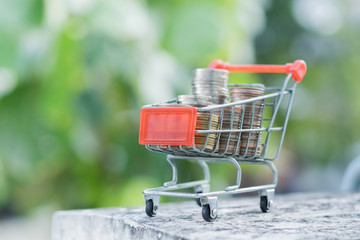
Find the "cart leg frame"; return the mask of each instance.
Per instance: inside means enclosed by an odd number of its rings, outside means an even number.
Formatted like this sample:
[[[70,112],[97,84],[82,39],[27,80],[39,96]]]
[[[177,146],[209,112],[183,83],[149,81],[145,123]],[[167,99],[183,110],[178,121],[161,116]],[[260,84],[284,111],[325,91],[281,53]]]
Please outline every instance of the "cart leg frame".
[[[182,156],[168,155],[167,160],[172,168],[173,175],[172,177],[172,181],[164,183],[162,187],[153,188],[144,190],[143,193],[146,204],[146,213],[150,216],[155,216],[159,207],[160,197],[161,196],[191,198],[197,199],[203,209],[203,218],[207,221],[213,221],[217,216],[218,196],[259,191],[260,201],[260,207],[263,212],[268,212],[273,204],[275,191],[278,180],[278,175],[276,167],[271,161],[261,160],[237,160],[231,157],[217,158],[195,157],[186,157]],[[210,173],[209,168],[206,162],[229,163],[235,167],[237,172],[236,184],[225,188],[225,190],[211,192],[209,183],[210,181]],[[263,165],[269,167],[272,172],[273,178],[272,184],[261,185],[248,187],[240,188],[241,182],[241,168],[240,164],[259,165]],[[204,174],[204,178],[201,180],[182,183],[177,183],[178,177],[176,164],[174,160],[178,160],[178,159],[194,161],[200,165]],[[186,189],[188,188],[193,188],[196,193],[182,192],[173,192],[171,191]]]

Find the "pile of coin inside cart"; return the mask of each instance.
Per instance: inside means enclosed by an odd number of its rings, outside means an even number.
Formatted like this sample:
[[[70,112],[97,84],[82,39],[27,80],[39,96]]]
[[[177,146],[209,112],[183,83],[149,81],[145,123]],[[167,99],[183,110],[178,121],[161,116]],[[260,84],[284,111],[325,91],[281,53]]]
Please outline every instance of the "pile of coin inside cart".
[[[242,104],[226,106],[222,108],[214,108],[208,111],[201,111],[197,112],[196,130],[211,130],[207,133],[195,133],[195,142],[194,146],[182,146],[162,145],[158,146],[164,151],[168,151],[174,153],[179,150],[191,152],[192,150],[210,152],[217,154],[248,157],[256,157],[260,156],[262,144],[262,131],[255,131],[261,127],[264,109],[264,100]],[[219,106],[229,103],[233,103],[252,98],[264,95],[265,88],[261,83],[255,86],[236,86],[229,89],[228,84],[229,71],[221,69],[202,68],[194,70],[194,75],[192,83],[193,95],[178,95],[176,104],[164,104],[161,106],[181,107],[190,106],[199,108]],[[234,129],[253,129],[246,132],[230,131]]]

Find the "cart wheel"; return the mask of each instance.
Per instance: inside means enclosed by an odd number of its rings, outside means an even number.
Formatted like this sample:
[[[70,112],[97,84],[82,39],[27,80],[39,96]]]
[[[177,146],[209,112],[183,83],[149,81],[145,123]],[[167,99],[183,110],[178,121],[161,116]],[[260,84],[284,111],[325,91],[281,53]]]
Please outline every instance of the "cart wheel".
[[[197,204],[197,205],[201,207],[201,205],[200,198],[196,198],[195,200]],[[199,194],[200,193],[204,193],[202,191],[198,191],[195,193]]]
[[[270,210],[270,206],[268,204],[268,197],[266,196],[261,196],[260,199],[260,207],[262,211],[262,212],[266,213],[264,212],[269,212]]]
[[[213,222],[216,218],[217,217],[216,214],[214,218],[213,216],[212,218],[209,204],[205,204],[207,205],[203,205],[202,210],[202,216],[205,221],[209,222]]]
[[[146,205],[145,210],[146,214],[150,217],[154,217],[156,214],[155,210],[154,212],[154,207],[153,200],[151,199],[147,200],[146,201]]]

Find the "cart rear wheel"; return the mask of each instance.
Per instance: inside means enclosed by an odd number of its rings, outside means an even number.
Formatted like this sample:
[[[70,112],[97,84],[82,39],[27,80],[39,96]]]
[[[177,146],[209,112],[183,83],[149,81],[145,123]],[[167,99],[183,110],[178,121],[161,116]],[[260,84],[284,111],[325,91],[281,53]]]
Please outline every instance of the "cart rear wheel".
[[[270,208],[268,204],[268,197],[266,196],[261,196],[260,199],[260,207],[262,211],[262,212],[266,213],[264,212],[269,212],[270,210]]]
[[[200,198],[196,198],[195,200],[197,204],[197,205],[201,207],[201,203]],[[200,193],[204,193],[202,191],[198,191],[195,193],[199,194]]]
[[[203,205],[202,210],[202,216],[205,221],[209,222],[213,222],[216,218],[218,216],[213,217],[211,216],[211,212],[209,204],[205,204],[207,205]]]
[[[148,199],[150,200],[146,200],[146,204],[145,211],[146,213],[149,217],[153,217],[157,214],[156,213],[154,210],[154,204],[152,199]]]

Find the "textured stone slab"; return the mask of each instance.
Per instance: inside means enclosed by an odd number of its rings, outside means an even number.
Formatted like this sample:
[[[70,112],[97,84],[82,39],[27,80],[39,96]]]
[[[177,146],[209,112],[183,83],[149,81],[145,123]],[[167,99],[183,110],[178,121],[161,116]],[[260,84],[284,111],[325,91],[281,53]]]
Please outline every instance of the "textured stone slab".
[[[301,193],[286,195],[275,195],[275,204],[270,213],[262,213],[259,207],[259,197],[243,197],[227,199],[219,198],[218,218],[215,222],[209,223],[203,220],[201,214],[201,208],[197,206],[195,202],[187,202],[172,204],[160,204],[158,215],[152,218],[147,217],[144,211],[144,206],[137,208],[116,208],[62,211],[57,212],[53,215],[52,228],[52,240],[69,240],[73,239],[80,240],[100,239],[104,240],[133,239],[270,239],[360,239],[360,193]]]

